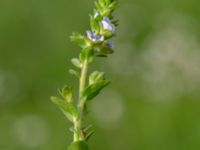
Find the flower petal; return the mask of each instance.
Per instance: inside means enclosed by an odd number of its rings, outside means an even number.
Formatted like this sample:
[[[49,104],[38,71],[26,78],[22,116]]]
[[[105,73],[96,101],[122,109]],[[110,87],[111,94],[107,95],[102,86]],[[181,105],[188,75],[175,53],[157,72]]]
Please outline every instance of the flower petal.
[[[108,17],[104,17],[102,21],[102,25],[105,30],[108,30],[112,32],[113,34],[115,32],[115,28],[114,23],[113,25]]]
[[[97,35],[97,34],[89,30],[86,31],[87,36],[91,41],[96,42],[100,42],[104,41],[104,36],[101,35]]]

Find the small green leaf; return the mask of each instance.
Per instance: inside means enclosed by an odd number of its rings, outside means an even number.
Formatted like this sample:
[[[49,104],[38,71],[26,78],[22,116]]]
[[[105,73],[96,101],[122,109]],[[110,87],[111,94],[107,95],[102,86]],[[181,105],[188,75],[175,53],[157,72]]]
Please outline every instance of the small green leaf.
[[[88,132],[93,126],[93,124],[91,124],[87,126],[82,129],[84,132]]]
[[[80,74],[76,71],[72,69],[70,69],[69,72],[70,74],[76,76],[74,77],[80,78]]]
[[[81,131],[82,135],[86,142],[87,141],[88,141],[90,137],[94,134],[94,131],[90,129],[94,126],[92,125],[93,124],[89,125],[81,129]]]
[[[109,8],[113,11],[118,7],[118,3],[119,2],[116,1],[112,2],[109,6]]]
[[[92,99],[98,95],[102,89],[110,83],[110,81],[106,80],[102,80],[100,81],[99,81],[95,83],[90,85],[85,89],[83,93],[83,97],[87,100],[91,100]]]
[[[103,11],[103,7],[99,4],[100,3],[95,1],[95,3],[94,3],[96,8],[101,12]]]
[[[98,54],[95,56],[104,58],[109,57],[107,55],[103,54]]]
[[[116,19],[111,22],[116,26],[120,25],[119,24],[119,20]]]
[[[73,122],[73,120],[77,115],[77,110],[73,105],[72,103],[69,103],[57,97],[51,97],[51,101],[58,106],[65,116],[72,122]]]
[[[80,58],[81,63],[85,62],[86,60],[90,62],[92,62],[94,57],[94,54],[91,48],[85,48],[87,49],[83,49],[80,54],[79,58]]]
[[[112,37],[113,36],[113,32],[109,30],[104,30],[106,29],[101,28],[101,34],[103,35],[108,39]]]
[[[105,0],[106,5],[109,5],[111,2],[111,0]]]
[[[99,23],[91,14],[90,16],[90,25],[93,32],[98,33],[99,33],[100,27]]]
[[[86,47],[87,43],[87,41],[85,37],[86,36],[84,36],[79,33],[73,32],[75,33],[71,33],[73,34],[70,36],[71,41],[76,43],[81,47],[83,48]]]
[[[108,46],[110,45],[106,44],[102,44],[102,45],[95,46],[94,49],[95,55],[101,55],[99,56],[103,55],[106,56],[108,54],[112,54],[113,53],[113,49]]]
[[[70,144],[67,150],[89,150],[89,148],[86,142],[84,141],[76,141],[78,142],[74,142]]]
[[[105,73],[103,72],[95,71],[90,75],[89,79],[89,83],[90,85],[96,82],[104,79],[105,77]]]
[[[93,129],[92,131],[88,132],[85,137],[85,139],[87,142],[94,133]]]
[[[82,66],[82,65],[79,59],[78,58],[74,58],[72,59],[71,60],[72,64],[78,68],[81,68]]]
[[[63,89],[59,91],[61,96],[68,102],[71,103],[72,101],[72,87],[70,87],[66,85],[62,88]]]
[[[100,6],[104,8],[106,5],[105,0],[100,0],[98,1]]]

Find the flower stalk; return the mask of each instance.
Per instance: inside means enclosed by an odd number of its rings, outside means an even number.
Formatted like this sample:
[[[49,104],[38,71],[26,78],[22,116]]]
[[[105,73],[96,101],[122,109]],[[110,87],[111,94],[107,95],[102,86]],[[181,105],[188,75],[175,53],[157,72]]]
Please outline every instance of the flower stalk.
[[[75,130],[78,132],[74,132],[74,142],[81,140],[85,140],[83,139],[85,138],[81,137],[81,133],[82,123],[83,115],[85,104],[86,103],[85,99],[82,95],[86,85],[87,77],[88,70],[89,64],[87,60],[83,63],[83,64],[81,72],[80,81],[79,92],[79,96],[78,111],[79,112],[77,117],[75,125]]]

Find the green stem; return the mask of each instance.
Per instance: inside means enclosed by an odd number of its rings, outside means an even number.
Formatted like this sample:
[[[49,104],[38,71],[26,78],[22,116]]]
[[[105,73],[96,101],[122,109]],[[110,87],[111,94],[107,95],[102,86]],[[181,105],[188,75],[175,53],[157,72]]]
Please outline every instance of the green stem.
[[[84,62],[81,70],[81,74],[79,84],[79,94],[78,111],[78,115],[76,119],[74,121],[74,129],[75,127],[74,136],[74,142],[76,141],[83,140],[83,138],[81,132],[82,122],[83,118],[83,114],[85,106],[85,100],[82,96],[84,90],[86,85],[87,77],[88,70],[89,64],[87,60],[84,61],[86,62]]]
[[[85,88],[86,80],[87,79],[88,65],[89,65],[87,59],[83,64],[81,74],[80,80],[79,95],[79,100],[81,100],[82,94]]]

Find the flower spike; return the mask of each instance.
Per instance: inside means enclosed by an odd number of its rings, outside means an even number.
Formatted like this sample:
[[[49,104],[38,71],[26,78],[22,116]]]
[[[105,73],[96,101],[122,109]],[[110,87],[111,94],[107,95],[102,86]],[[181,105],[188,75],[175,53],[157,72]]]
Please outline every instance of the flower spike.
[[[114,45],[110,40],[115,34],[117,24],[117,20],[113,18],[113,13],[116,8],[118,4],[116,0],[97,0],[95,3],[94,15],[90,15],[90,25],[91,29],[85,31],[85,35],[75,32],[70,37],[72,41],[82,48],[78,58],[74,58],[71,60],[72,64],[76,67],[76,70],[72,69],[71,68],[69,72],[73,75],[78,78],[79,84],[78,96],[74,98],[73,89],[71,86],[64,86],[60,92],[60,97],[51,97],[52,102],[56,104],[68,119],[74,126],[70,129],[73,133],[73,142],[69,145],[68,150],[89,150],[88,146],[87,141],[93,134],[93,130],[88,127],[83,130],[83,121],[87,111],[87,103],[96,97],[103,89],[105,86],[109,85],[110,81],[106,80],[104,72],[96,71],[89,73],[89,66],[93,61],[96,57],[107,57],[107,55],[113,53]]]

